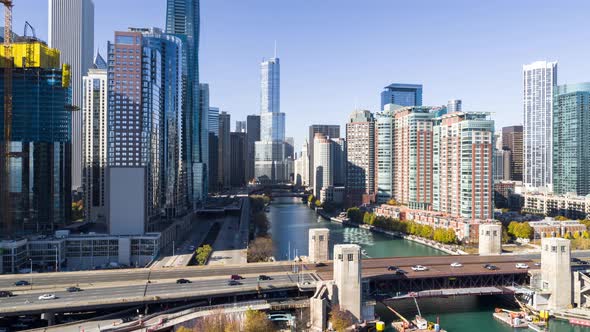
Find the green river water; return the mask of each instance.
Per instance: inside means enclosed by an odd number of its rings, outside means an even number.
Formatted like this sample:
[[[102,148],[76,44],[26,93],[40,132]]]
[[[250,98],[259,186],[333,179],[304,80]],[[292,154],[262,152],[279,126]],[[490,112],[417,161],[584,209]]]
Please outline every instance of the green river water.
[[[365,250],[366,256],[375,258],[397,256],[418,256],[445,255],[445,253],[429,247],[406,240],[392,237],[355,227],[345,227],[340,224],[327,221],[317,215],[297,198],[278,198],[272,202],[268,216],[271,223],[270,231],[275,245],[275,257],[280,260],[286,260],[291,250],[291,257],[296,253],[300,255],[308,255],[308,229],[313,228],[330,228],[330,249],[334,244],[347,243],[353,243],[358,244]],[[512,331],[513,329],[496,321],[492,316],[495,307],[508,307],[513,305],[507,298],[492,296],[464,296],[451,298],[419,300],[419,305],[423,315],[433,322],[438,317],[443,328],[450,332],[473,332]],[[550,325],[550,332],[569,332],[590,331],[590,328],[574,327],[565,322],[552,321]],[[418,313],[413,301],[399,301],[392,304],[394,307],[408,317]],[[395,318],[385,307],[377,306],[376,312],[387,324]]]

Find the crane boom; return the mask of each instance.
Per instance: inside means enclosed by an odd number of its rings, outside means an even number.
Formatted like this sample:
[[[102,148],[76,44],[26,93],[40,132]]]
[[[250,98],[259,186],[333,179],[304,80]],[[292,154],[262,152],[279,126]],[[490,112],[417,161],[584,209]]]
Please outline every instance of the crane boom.
[[[0,216],[5,226],[4,230],[10,237],[13,228],[12,217],[12,212],[10,198],[10,146],[12,126],[12,111],[13,103],[12,89],[13,69],[12,40],[12,14],[13,0],[0,0],[4,7],[5,20],[4,29],[4,77],[4,140],[1,153],[1,166],[2,170],[0,188],[1,211]]]

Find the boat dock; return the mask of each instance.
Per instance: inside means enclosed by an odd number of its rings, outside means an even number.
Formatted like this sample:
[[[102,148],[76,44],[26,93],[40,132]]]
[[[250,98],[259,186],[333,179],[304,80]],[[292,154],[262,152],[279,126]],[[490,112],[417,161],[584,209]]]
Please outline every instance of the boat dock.
[[[521,315],[521,313],[502,311],[493,313],[493,317],[498,320],[507,325],[514,328],[528,328],[528,322],[524,319],[524,315]]]

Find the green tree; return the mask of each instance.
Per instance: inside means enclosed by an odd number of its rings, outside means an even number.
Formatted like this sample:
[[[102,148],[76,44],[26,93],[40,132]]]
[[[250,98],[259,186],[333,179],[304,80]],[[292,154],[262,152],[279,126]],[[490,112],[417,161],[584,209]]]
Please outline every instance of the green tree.
[[[71,211],[72,209],[72,220],[76,221],[80,220],[84,218],[84,209],[83,202],[82,200],[78,200],[80,201],[72,202]]]
[[[347,215],[350,220],[351,221],[355,223],[361,223],[363,220],[364,215],[363,214],[358,207],[352,207],[347,210]]]
[[[515,230],[515,229],[519,223],[520,222],[515,221],[511,221],[508,226],[507,229],[508,234],[514,236]]]
[[[270,227],[270,223],[266,214],[262,211],[256,213],[253,217],[253,221],[255,226],[256,226],[257,234],[261,236],[265,236],[268,234],[268,230]]]
[[[388,200],[386,204],[389,205],[394,206],[398,206],[399,204],[395,199],[392,199]]]
[[[245,314],[244,328],[243,332],[271,332],[276,330],[271,321],[269,320],[267,315],[263,312],[255,310],[248,309]]]
[[[519,223],[514,227],[514,231],[513,235],[518,238],[520,238],[531,239],[533,235],[534,231],[532,227],[526,222],[522,222],[524,223]]]
[[[315,199],[314,195],[309,195],[307,200],[309,204],[310,203],[312,203],[316,200]]]
[[[568,220],[568,218],[564,216],[558,215],[560,216],[555,217],[555,220],[558,221],[564,221]]]
[[[315,206],[318,207],[322,207],[322,203],[318,198],[315,202]]]
[[[329,320],[331,324],[333,329],[338,332],[343,332],[349,327],[353,324],[353,318],[350,312],[340,310],[339,305],[333,306],[331,311]]]
[[[198,265],[205,265],[212,251],[212,247],[210,245],[206,244],[196,249],[196,260]]]
[[[582,234],[582,238],[585,239],[590,239],[590,233],[586,230],[587,231],[583,231]]]
[[[262,195],[251,195],[250,198],[251,210],[252,208],[253,213],[256,213],[264,210],[265,205],[266,205],[270,202],[270,198],[268,196]]]

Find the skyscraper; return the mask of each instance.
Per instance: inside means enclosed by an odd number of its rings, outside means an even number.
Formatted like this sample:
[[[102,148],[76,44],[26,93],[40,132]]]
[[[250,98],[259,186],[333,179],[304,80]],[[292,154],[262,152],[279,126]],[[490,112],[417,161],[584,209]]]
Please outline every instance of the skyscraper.
[[[349,203],[355,205],[359,205],[362,203],[368,203],[373,200],[373,196],[375,192],[375,123],[373,115],[369,110],[357,110],[352,112],[346,125],[346,144],[347,166],[347,195]]]
[[[255,142],[260,140],[260,115],[248,115],[246,120],[247,144],[247,150],[246,173],[246,180],[251,181],[255,176],[254,170],[255,168]]]
[[[106,223],[106,213],[105,206],[107,154],[108,149],[107,142],[108,133],[107,92],[107,64],[97,51],[93,66],[83,78],[83,104],[82,108],[83,118],[83,126],[82,130],[83,146],[82,184],[84,193],[84,198],[85,221]]]
[[[9,185],[0,184],[3,193],[0,197],[0,237],[11,237],[33,233],[51,233],[71,221],[71,135],[70,131],[71,117],[71,102],[70,79],[67,67],[60,66],[60,52],[56,49],[48,48],[46,44],[39,41],[30,40],[12,43],[13,64],[12,75],[12,129],[10,137],[10,167],[8,179],[2,178],[3,182],[8,180]],[[0,156],[5,156],[5,135],[0,136]],[[4,128],[4,103],[0,103],[0,128]],[[5,84],[4,75],[0,75],[0,95],[4,95]],[[3,73],[7,61],[0,61],[0,65]],[[4,158],[0,158],[0,169],[5,165]],[[0,51],[0,57],[5,58],[4,47]],[[41,59],[36,63],[26,59]]]
[[[509,180],[516,181],[522,181],[523,177],[523,126],[509,126],[502,128],[502,149],[510,152],[509,167]]]
[[[408,84],[394,83],[385,87],[381,94],[381,110],[383,110],[385,105],[390,104],[394,104],[402,106],[422,106],[422,93],[423,89],[422,85],[418,84]]]
[[[326,136],[320,133],[317,133],[314,138],[314,154],[315,152],[314,161],[314,182],[313,193],[315,197],[320,197],[320,190],[333,186],[333,168],[332,141]]]
[[[309,182],[308,185],[311,186],[313,185],[313,170],[314,150],[313,143],[316,133],[320,133],[330,138],[340,138],[340,125],[324,125],[316,124],[309,127],[308,141],[309,145],[309,171],[308,178]]]
[[[219,108],[217,107],[210,107],[208,113],[208,131],[214,133],[215,135],[219,135]]]
[[[590,83],[582,83],[578,84],[570,84],[557,86],[555,90],[553,109],[553,187],[555,194],[564,194],[571,193],[582,196],[590,195]]]
[[[238,120],[235,122],[236,128],[235,132],[247,133],[247,126],[246,121],[242,121]]]
[[[539,61],[523,66],[523,85],[524,135],[523,184],[528,188],[550,188],[552,181],[552,143],[553,99],[554,89],[557,84],[557,62]]]
[[[229,171],[230,177],[230,183],[232,187],[241,187],[245,185],[245,166],[247,149],[246,138],[246,132],[230,132],[230,167]]]
[[[221,188],[226,188],[230,186],[230,166],[231,158],[230,131],[231,121],[230,114],[222,111],[219,115],[219,125],[218,148],[218,173],[217,171],[218,182]]]
[[[346,184],[346,168],[347,164],[346,151],[346,140],[343,138],[331,138],[332,143],[333,175],[333,185],[337,187],[344,187]]]
[[[453,100],[449,100],[447,105],[448,113],[461,112],[462,110],[462,101],[459,99],[451,99]]]
[[[416,163],[417,171],[414,176],[410,176],[409,180],[418,184],[423,177],[427,180],[415,188],[429,188],[429,177],[432,176],[432,191],[427,189],[426,193],[432,195],[432,206],[433,210],[447,213],[451,215],[466,218],[486,220],[493,218],[493,145],[494,121],[488,118],[490,114],[484,113],[460,113],[454,112],[433,119],[432,136],[432,167],[425,163]],[[429,154],[428,146],[423,150],[417,145],[418,150],[412,151],[409,155],[411,159],[414,153],[418,156],[422,154]],[[426,203],[430,197],[416,192],[416,196],[420,203]],[[419,129],[416,138],[420,142],[427,137],[421,137]],[[410,192],[414,186],[410,183]],[[428,157],[423,160],[428,162]]]
[[[376,173],[377,173],[376,198],[377,202],[384,203],[393,198],[394,194],[394,156],[394,129],[395,120],[394,115],[395,109],[400,108],[400,105],[388,104],[384,106],[383,111],[377,114],[376,125],[376,148],[377,152]]]
[[[48,25],[49,47],[60,50],[62,64],[66,63],[71,66],[72,82],[72,104],[82,109],[82,77],[86,75],[93,62],[94,38],[94,4],[92,0],[49,0],[48,13]],[[81,187],[82,168],[82,112],[73,112],[72,117],[72,156],[71,160],[72,182],[72,190]]]
[[[254,172],[256,178],[263,182],[270,182],[274,183],[287,181],[290,172],[286,158],[285,133],[285,113],[280,112],[280,63],[275,54],[275,57],[261,63],[261,86],[260,131],[260,141],[255,143],[255,167]]]
[[[167,0],[166,23],[166,33],[178,35],[184,42],[183,57],[187,67],[186,92],[186,105],[183,112],[183,132],[182,139],[183,143],[184,167],[186,171],[188,198],[193,208],[207,198],[207,174],[212,165],[206,166],[208,142],[203,141],[208,138],[207,126],[209,109],[201,109],[199,99],[199,65],[200,15],[199,0]]]

